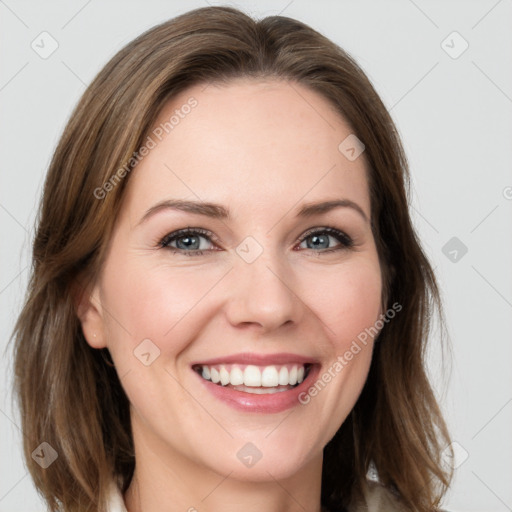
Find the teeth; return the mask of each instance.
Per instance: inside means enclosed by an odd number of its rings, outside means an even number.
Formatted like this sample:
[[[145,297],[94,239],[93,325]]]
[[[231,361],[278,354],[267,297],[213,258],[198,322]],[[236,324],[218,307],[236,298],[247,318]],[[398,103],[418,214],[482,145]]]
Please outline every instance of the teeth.
[[[253,394],[273,394],[273,393],[286,391],[289,389],[288,387],[276,388],[254,387],[238,386],[237,385],[234,389],[245,392]]]
[[[289,374],[289,384],[291,385],[295,385],[297,382],[297,368],[295,365],[291,370]]]
[[[234,386],[239,385],[243,385],[244,383],[244,372],[238,367],[233,367],[230,373],[229,382]]]
[[[211,376],[211,380],[213,383],[217,383],[220,381],[220,377],[219,373],[216,369],[212,367],[210,371]]]
[[[230,373],[226,370],[224,366],[222,366],[219,373],[220,375],[220,381],[223,386],[227,385],[230,381]]]
[[[275,366],[265,367],[261,375],[261,385],[264,387],[276,387],[278,384],[279,378],[277,370]]]
[[[273,365],[264,367],[260,367],[253,365],[248,365],[244,368],[237,365],[220,365],[210,366],[204,365],[199,368],[201,374],[204,379],[223,386],[230,385],[234,387],[244,388],[260,388],[256,393],[260,392],[265,393],[264,388],[276,388],[279,386],[294,386],[301,383],[304,379],[306,371],[305,365],[293,364],[286,365]]]
[[[255,366],[250,365],[245,368],[244,373],[244,385],[252,387],[261,387],[261,373],[259,369]]]

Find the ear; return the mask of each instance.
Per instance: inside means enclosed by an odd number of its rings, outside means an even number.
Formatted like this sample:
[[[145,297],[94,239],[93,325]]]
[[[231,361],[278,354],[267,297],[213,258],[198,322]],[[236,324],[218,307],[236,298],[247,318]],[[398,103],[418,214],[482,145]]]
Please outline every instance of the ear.
[[[75,310],[82,327],[83,334],[87,342],[92,348],[99,349],[107,347],[106,340],[103,310],[100,299],[99,286],[95,284],[83,287],[78,279],[73,286],[73,293]]]

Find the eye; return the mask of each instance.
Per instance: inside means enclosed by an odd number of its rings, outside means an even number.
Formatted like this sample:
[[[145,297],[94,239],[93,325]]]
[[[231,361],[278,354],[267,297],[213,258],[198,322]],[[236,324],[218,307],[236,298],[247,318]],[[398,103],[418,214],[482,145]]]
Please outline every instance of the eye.
[[[334,228],[325,227],[323,228],[316,228],[306,233],[302,238],[299,247],[303,249],[321,249],[317,252],[328,252],[341,250],[349,248],[353,246],[353,240],[346,234]],[[303,247],[305,243],[307,247]]]
[[[209,231],[199,228],[192,228],[188,227],[168,234],[159,242],[159,246],[170,250],[175,253],[180,253],[188,256],[203,255],[205,250],[207,252],[215,250],[213,241],[214,235]],[[316,228],[307,232],[301,239],[299,246],[302,249],[311,249],[318,253],[324,253],[342,250],[352,247],[354,244],[352,239],[347,235],[341,231],[334,228],[326,227],[321,228]]]
[[[199,228],[186,228],[174,232],[167,235],[159,242],[159,246],[163,248],[167,248],[173,251],[189,255],[201,255],[205,251],[212,250],[213,243],[210,238],[213,238],[213,234],[206,230]]]

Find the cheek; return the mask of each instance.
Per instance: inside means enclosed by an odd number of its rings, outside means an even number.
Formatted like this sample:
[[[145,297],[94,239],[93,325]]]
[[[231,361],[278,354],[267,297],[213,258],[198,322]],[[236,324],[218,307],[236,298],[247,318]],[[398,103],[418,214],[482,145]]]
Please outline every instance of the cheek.
[[[323,425],[319,446],[324,446],[334,435],[355,405],[366,380],[372,356],[373,342],[366,330],[374,325],[378,319],[381,311],[381,273],[377,258],[362,255],[336,267],[335,272],[332,268],[322,272],[316,271],[307,276],[310,283],[316,283],[309,290],[307,303],[321,322],[323,346],[323,351],[327,356],[320,373],[317,378],[299,399],[308,409],[308,413]]]
[[[380,267],[377,258],[355,258],[343,265],[339,265],[334,272],[332,269],[322,272],[315,272],[305,276],[303,287],[304,297],[307,297],[307,304],[316,314],[323,324],[328,338],[337,351],[341,350],[367,328],[375,324],[381,311],[381,293],[382,287]],[[310,286],[306,287],[305,282],[309,282]]]
[[[151,340],[163,354],[175,354],[180,352],[199,329],[200,323],[207,320],[204,310],[201,306],[209,292],[222,277],[223,269],[210,270],[206,272],[199,267],[171,267],[163,261],[148,263],[135,255],[134,258],[118,259],[115,265],[106,264],[104,287],[104,300],[108,314],[109,341],[115,350],[117,346],[127,352],[131,352],[145,339]],[[198,319],[198,311],[203,311],[202,319]],[[127,343],[131,346],[132,351],[126,351]]]

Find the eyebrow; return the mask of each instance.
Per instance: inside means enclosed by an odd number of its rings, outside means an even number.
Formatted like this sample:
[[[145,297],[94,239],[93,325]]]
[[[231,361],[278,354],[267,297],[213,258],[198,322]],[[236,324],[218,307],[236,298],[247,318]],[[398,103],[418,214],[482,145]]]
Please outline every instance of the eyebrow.
[[[226,220],[231,218],[229,210],[223,206],[219,204],[208,202],[173,199],[169,199],[160,202],[149,208],[138,223],[139,225],[145,222],[152,216],[161,211],[170,209],[195,214],[201,215],[216,219]],[[354,210],[368,223],[368,218],[363,209],[355,202],[348,199],[339,199],[320,202],[308,203],[302,206],[298,212],[296,217],[309,217],[326,213],[336,208],[350,208]]]

